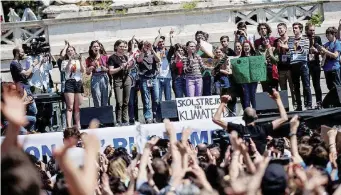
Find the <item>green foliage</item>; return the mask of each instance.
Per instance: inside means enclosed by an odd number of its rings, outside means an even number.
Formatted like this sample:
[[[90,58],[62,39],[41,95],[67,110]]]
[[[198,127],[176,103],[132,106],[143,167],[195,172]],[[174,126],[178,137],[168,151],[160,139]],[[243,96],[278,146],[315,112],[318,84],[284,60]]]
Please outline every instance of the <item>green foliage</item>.
[[[197,1],[192,1],[190,2],[186,2],[182,4],[182,8],[186,10],[192,10],[196,8],[198,3]]]
[[[315,14],[314,14],[308,22],[316,26],[316,27],[320,27],[323,21],[321,20],[323,20],[323,16],[319,13]]]
[[[112,0],[103,0],[101,1],[90,1],[90,6],[91,4],[94,8],[94,10],[111,10],[111,6],[110,5],[112,4]]]
[[[122,15],[126,14],[127,12],[127,10],[125,9],[116,9],[115,12],[115,14]]]
[[[19,16],[21,18],[26,8],[31,8],[31,10],[37,15],[35,16],[41,15],[42,17],[42,12],[41,14],[42,9],[39,9],[39,8],[44,5],[39,1],[27,0],[20,0],[16,1],[2,1],[2,4],[4,13],[4,18],[6,22],[9,20],[8,13],[9,15],[10,8],[13,8],[15,11]]]

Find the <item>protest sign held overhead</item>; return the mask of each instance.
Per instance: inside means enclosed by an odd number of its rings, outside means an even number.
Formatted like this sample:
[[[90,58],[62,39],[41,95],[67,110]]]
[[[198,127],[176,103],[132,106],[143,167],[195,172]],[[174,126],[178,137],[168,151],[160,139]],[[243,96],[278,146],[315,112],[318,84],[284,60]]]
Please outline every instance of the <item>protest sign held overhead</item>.
[[[200,97],[196,97],[178,98],[176,99],[178,115],[179,121],[207,119],[211,119],[214,115],[220,104],[220,96],[202,96]],[[228,117],[228,112],[224,112],[222,117]]]

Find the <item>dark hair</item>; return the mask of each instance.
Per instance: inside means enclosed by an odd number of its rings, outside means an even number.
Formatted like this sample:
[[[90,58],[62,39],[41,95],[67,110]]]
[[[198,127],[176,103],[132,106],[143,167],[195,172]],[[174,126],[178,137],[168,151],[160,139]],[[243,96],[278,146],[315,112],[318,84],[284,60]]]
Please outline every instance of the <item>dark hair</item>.
[[[207,42],[208,39],[209,37],[209,34],[205,32],[201,31],[197,31],[195,34],[195,38],[196,38],[198,34],[202,34]]]
[[[127,190],[127,188],[124,183],[120,181],[120,178],[113,178],[112,180],[111,178],[110,184],[110,188],[111,190],[114,194],[119,193],[125,193]]]
[[[20,48],[19,47],[15,47],[12,52],[13,52],[13,57],[17,56],[15,55],[19,53],[20,53]]]
[[[152,162],[152,167],[155,172],[153,176],[153,181],[154,179],[155,185],[159,188],[157,189],[161,189],[167,186],[170,178],[169,168],[167,163],[160,158],[154,158]]]
[[[127,44],[127,42],[123,40],[117,40],[114,45],[114,51],[116,52],[117,51],[116,46],[117,48],[120,44],[124,43],[122,44]]]
[[[193,41],[189,41],[186,43],[186,47],[188,47],[190,43],[194,43],[195,45],[197,44]]]
[[[273,147],[278,150],[283,154],[284,154],[285,144],[285,142],[283,138],[274,138],[274,140],[273,138],[269,144],[269,147]]]
[[[73,137],[75,137],[77,139],[81,138],[80,137],[80,133],[78,129],[74,127],[70,127],[72,128],[66,128],[63,132],[63,138],[66,139]]]
[[[326,31],[326,34],[330,34],[335,35],[339,32],[338,31],[335,27],[328,27]]]
[[[299,154],[302,158],[305,163],[308,164],[309,164],[310,160],[310,156],[312,152],[313,149],[312,146],[311,146],[307,144],[299,144],[298,146],[298,150]]]
[[[160,36],[159,40],[160,39],[165,40],[165,36]]]
[[[328,152],[323,146],[319,146],[313,149],[311,156],[311,162],[312,164],[317,166],[326,167],[329,161],[329,157]]]
[[[67,51],[69,48],[73,48],[73,49],[75,52],[76,54],[76,50],[75,47],[71,46],[68,46],[66,50],[66,52],[64,56],[63,60],[69,60],[69,56],[67,55]]]
[[[132,45],[133,41],[135,41],[139,47],[139,41],[138,40],[134,38],[134,39],[129,40],[128,43],[128,52],[131,52],[132,50]]]
[[[294,26],[298,25],[301,32],[303,31],[303,24],[299,23],[300,22],[296,22],[292,24],[293,29],[294,27]]]
[[[272,32],[271,27],[266,23],[259,23],[257,27],[257,30],[259,33],[261,26],[265,26],[267,29],[267,35],[270,35]]]
[[[229,39],[230,40],[228,36],[225,35],[221,37],[220,40],[221,41],[226,38],[229,43]]]
[[[287,25],[284,23],[279,23],[277,26],[277,27],[282,26],[284,26],[287,30]]]
[[[138,49],[141,50],[142,50],[145,40],[144,42],[143,40],[139,42],[138,45]]]
[[[307,22],[305,26],[305,31],[308,31],[310,27],[314,27],[315,25],[310,22]]]
[[[180,48],[184,50],[186,49],[184,49],[185,47],[185,46],[179,43],[178,43],[174,45],[174,50],[175,52],[179,50]]]
[[[244,44],[248,43],[250,46],[250,52],[251,56],[256,55],[256,52],[252,44],[250,43],[252,42],[246,41],[242,44],[242,48],[241,57],[245,57],[244,46]]]
[[[245,22],[239,22],[237,25],[237,29],[243,28],[247,28],[247,26]]]
[[[24,195],[28,194],[33,195],[39,195],[41,188],[41,180],[37,171],[35,167],[31,162],[29,158],[25,152],[18,148],[15,147],[7,152],[2,154],[1,159],[1,182],[2,186],[1,192],[2,194],[19,195]]]
[[[103,45],[98,40],[94,40],[96,41],[92,41],[90,44],[89,49],[89,56],[91,59],[95,59],[96,57],[96,56],[92,50],[92,46],[96,43],[99,44],[100,50],[101,51],[99,51],[101,55],[105,55],[107,54],[105,50]]]

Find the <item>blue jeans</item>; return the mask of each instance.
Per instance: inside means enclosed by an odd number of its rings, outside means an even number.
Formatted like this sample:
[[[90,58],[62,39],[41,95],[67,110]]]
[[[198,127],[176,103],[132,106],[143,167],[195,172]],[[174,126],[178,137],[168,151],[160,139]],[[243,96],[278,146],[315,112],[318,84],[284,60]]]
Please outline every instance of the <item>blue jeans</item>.
[[[311,107],[312,105],[312,96],[310,86],[310,79],[309,70],[308,66],[306,62],[301,62],[303,63],[295,64],[291,65],[292,80],[293,82],[296,101],[298,107],[302,107],[301,93],[300,90],[300,79],[301,79],[303,86],[304,103],[305,107]]]
[[[21,126],[19,131],[19,135],[26,135],[28,131],[31,132],[35,130],[36,117],[34,116],[26,116],[26,118],[28,122],[28,124],[24,127]],[[8,125],[8,121],[4,121],[4,124],[3,124],[5,127],[6,129]]]
[[[210,76],[204,76],[206,77],[202,77],[203,83],[203,87],[202,96],[211,96],[212,94],[212,77]]]
[[[243,92],[243,100],[242,104],[243,108],[244,109],[248,107],[250,107],[250,103],[255,110],[256,108],[256,103],[255,96],[257,88],[258,82],[252,82],[254,83],[250,83],[242,84]]]
[[[184,76],[179,76],[174,80],[174,84],[173,86],[176,98],[181,98],[186,97],[186,81]]]
[[[171,100],[171,78],[158,78],[159,86],[160,87],[159,92],[159,98],[161,102],[162,100],[162,94],[164,91],[165,97],[166,102],[167,100]]]
[[[101,73],[103,74],[93,74],[91,80],[91,92],[93,100],[94,106],[95,107],[101,107],[106,106],[108,105],[109,93],[109,88],[111,87],[109,83],[109,78],[107,74],[105,73]]]
[[[161,118],[160,107],[159,90],[158,81],[156,78],[152,78],[140,77],[140,86],[142,101],[144,106],[143,109],[145,119],[148,120],[152,119],[152,117],[155,119],[159,119]],[[151,87],[147,87],[147,81],[150,80],[151,82]],[[150,100],[150,96],[151,96],[152,104],[151,104]],[[151,111],[152,108],[152,113]]]

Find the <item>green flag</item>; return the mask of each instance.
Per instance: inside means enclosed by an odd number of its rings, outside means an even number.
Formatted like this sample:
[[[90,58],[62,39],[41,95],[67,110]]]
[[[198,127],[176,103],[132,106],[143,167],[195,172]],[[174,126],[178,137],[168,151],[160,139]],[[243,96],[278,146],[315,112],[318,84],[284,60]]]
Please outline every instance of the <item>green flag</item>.
[[[266,81],[267,79],[267,68],[265,62],[265,58],[262,54],[261,56],[251,56],[249,57],[250,73],[250,80],[251,82]]]
[[[248,57],[243,57],[239,58],[231,59],[231,63],[233,72],[233,75],[237,83],[249,83],[251,82],[250,78],[250,74],[249,61]]]
[[[241,84],[245,83],[249,83],[261,81],[266,81],[267,77],[267,70],[265,62],[265,58],[262,54],[262,56],[258,56],[244,57],[232,59],[230,61],[232,66],[233,74],[234,77],[237,83]]]

